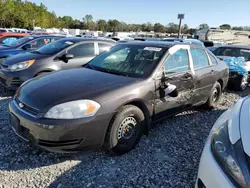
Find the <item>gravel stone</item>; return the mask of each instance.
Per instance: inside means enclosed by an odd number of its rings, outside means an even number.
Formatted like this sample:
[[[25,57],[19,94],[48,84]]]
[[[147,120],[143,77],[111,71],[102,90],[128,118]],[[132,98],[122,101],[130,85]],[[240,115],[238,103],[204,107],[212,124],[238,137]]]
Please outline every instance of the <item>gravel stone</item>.
[[[0,187],[14,188],[33,187],[67,188],[74,187],[122,187],[126,188],[131,187],[151,187],[194,187],[201,153],[210,130],[217,118],[227,109],[242,96],[247,96],[250,92],[250,88],[243,92],[225,91],[218,105],[212,110],[205,110],[197,109],[186,111],[175,116],[154,124],[154,125],[148,137],[143,137],[137,147],[129,153],[122,156],[110,156],[102,151],[83,152],[71,154],[50,153],[28,144],[17,137],[12,130],[8,123],[8,103],[11,98],[11,93],[0,87]]]

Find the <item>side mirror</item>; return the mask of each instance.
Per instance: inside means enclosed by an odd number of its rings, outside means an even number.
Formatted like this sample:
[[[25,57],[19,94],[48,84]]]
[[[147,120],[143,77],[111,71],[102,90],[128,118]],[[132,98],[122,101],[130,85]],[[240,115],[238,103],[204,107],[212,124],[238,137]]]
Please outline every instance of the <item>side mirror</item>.
[[[26,44],[23,46],[22,47],[23,50],[27,50],[32,48],[31,44]]]
[[[69,62],[67,61],[71,59],[74,58],[74,55],[72,54],[66,54],[62,55],[59,59],[65,62],[65,63]]]
[[[167,83],[169,84],[165,85],[167,86],[164,90],[165,94],[169,95],[171,97],[177,97],[178,95],[177,87],[175,85]]]

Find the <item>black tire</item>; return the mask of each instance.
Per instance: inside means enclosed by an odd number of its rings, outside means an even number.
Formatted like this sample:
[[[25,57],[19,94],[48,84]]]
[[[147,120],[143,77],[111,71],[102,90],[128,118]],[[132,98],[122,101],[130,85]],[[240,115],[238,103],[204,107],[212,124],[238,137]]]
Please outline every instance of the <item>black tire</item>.
[[[234,86],[233,86],[235,90],[239,91],[243,91],[247,88],[248,84],[248,75],[242,75],[238,76],[238,77],[236,81],[235,80]]]
[[[117,155],[121,155],[126,153],[133,149],[138,143],[139,142],[143,132],[143,128],[145,124],[145,118],[143,112],[137,107],[133,105],[125,105],[127,106],[123,106],[115,116],[111,122],[108,129],[105,140],[104,147],[103,145],[104,150],[110,154]]]
[[[219,101],[220,98],[222,93],[222,89],[220,83],[218,82],[216,82],[213,87],[210,93],[210,95],[207,101],[203,106],[204,108],[209,109],[213,108],[215,104]]]

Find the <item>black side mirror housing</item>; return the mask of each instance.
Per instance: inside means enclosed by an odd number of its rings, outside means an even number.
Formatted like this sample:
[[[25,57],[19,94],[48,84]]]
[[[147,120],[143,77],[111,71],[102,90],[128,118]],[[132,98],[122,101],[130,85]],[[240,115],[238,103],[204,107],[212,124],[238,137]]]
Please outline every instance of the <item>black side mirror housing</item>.
[[[23,46],[22,47],[23,50],[27,50],[32,48],[31,44],[26,44]]]
[[[74,55],[72,54],[64,54],[60,57],[58,58],[66,63],[69,62],[67,61],[71,59],[74,58]]]

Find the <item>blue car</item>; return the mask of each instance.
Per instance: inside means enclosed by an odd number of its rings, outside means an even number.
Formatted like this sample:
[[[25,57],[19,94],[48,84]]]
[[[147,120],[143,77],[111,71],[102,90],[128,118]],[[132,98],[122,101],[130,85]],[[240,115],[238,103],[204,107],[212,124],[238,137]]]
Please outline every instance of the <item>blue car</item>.
[[[229,67],[230,76],[229,79],[228,86],[229,88],[241,91],[245,90],[247,88],[249,80],[250,66],[250,46],[229,45],[227,46],[223,46],[219,47],[215,50],[213,52],[219,59],[226,62]]]
[[[62,36],[43,35],[33,35],[35,36],[30,36],[21,38],[17,40],[12,41],[7,44],[0,45],[0,63],[8,57],[11,56],[21,53],[34,50],[41,47],[46,44],[52,41],[62,38]]]

